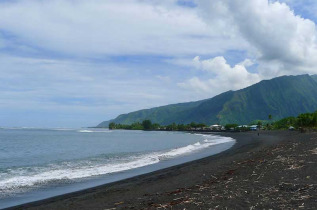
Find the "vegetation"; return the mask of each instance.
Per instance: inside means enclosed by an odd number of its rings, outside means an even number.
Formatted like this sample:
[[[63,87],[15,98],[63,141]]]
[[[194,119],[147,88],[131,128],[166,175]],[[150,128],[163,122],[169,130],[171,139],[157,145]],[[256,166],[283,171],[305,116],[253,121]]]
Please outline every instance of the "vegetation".
[[[149,120],[144,120],[142,123],[143,129],[145,130],[149,130],[153,129],[152,124],[153,123]]]
[[[137,122],[138,123],[133,123],[130,125],[120,124],[116,124],[113,122],[112,121],[109,125],[109,129],[118,129],[133,130],[144,130],[144,128],[142,124]]]
[[[236,124],[226,124],[225,127],[226,130],[232,130],[233,129],[234,130],[240,125]]]
[[[293,127],[297,129],[302,128],[317,128],[317,111],[316,111],[312,113],[307,113],[301,114],[296,117],[290,117],[284,118],[278,121],[274,122],[272,126],[273,126],[274,129],[287,129],[292,126]]]
[[[202,130],[211,130],[206,124],[202,123],[198,123],[192,122],[188,124],[179,124],[173,123],[165,126],[157,123],[152,123],[151,120],[143,120],[142,123],[137,122],[130,125],[122,124],[117,124],[113,122],[109,123],[109,129],[115,129],[138,130],[156,130],[179,131]],[[256,125],[259,127],[270,130],[273,129],[289,129],[291,126],[297,129],[302,128],[317,128],[317,111],[316,111],[312,113],[307,113],[301,114],[296,117],[290,117],[284,118],[275,122],[271,123],[268,121],[264,122],[259,120],[251,122],[251,125]],[[240,126],[234,123],[224,125],[225,130],[236,131],[247,131],[251,129],[247,126]]]
[[[168,126],[172,129],[176,129],[172,125],[173,123],[186,125],[192,122],[199,122],[210,125],[213,124],[247,124],[252,121],[257,120],[254,124],[257,124],[258,119],[262,121],[263,125],[272,124],[274,120],[278,120],[288,116],[296,116],[302,113],[311,112],[315,111],[317,104],[317,76],[302,75],[298,76],[286,76],[280,77],[270,80],[266,80],[246,88],[236,91],[229,91],[209,99],[193,102],[169,105],[155,108],[142,110],[121,115],[110,121],[119,124],[131,124],[135,122],[141,122],[145,119],[151,120],[152,123],[158,123],[161,125]],[[109,122],[107,121],[100,124],[98,127],[108,127]]]
[[[156,123],[152,124],[151,120],[143,120],[142,123],[132,123],[131,125],[121,124],[116,124],[113,122],[109,123],[109,129],[116,129],[135,130],[158,130],[177,131],[185,131],[198,129],[202,129],[206,127],[206,125],[201,123],[202,124],[198,124],[194,122],[193,122],[189,124],[179,124],[173,123],[169,125],[165,126],[162,126]]]

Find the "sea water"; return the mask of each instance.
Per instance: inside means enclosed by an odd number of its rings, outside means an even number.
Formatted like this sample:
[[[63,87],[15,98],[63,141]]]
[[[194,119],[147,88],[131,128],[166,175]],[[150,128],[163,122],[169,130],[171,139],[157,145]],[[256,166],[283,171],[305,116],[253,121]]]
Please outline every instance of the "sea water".
[[[91,187],[146,173],[160,169],[218,153],[230,148],[236,141],[231,138],[214,135],[192,134],[181,132],[143,131],[112,130],[102,129],[41,129],[19,128],[1,128],[0,133],[0,208],[2,208],[42,199]]]

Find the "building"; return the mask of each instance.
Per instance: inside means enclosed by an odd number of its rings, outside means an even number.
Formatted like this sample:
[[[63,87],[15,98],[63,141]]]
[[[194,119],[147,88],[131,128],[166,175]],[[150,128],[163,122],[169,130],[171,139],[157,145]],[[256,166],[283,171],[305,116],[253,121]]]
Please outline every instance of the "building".
[[[211,130],[216,131],[225,130],[225,128],[221,125],[214,124],[216,125],[211,125],[210,128]]]

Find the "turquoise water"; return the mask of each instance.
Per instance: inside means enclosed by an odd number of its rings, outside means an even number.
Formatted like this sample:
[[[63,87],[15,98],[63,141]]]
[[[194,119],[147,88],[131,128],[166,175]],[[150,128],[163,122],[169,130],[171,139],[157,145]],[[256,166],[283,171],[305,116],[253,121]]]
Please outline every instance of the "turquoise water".
[[[178,132],[152,132],[97,129],[7,129],[0,129],[0,208],[37,200],[114,181],[166,167],[221,152],[231,147],[236,142],[231,138],[212,135],[193,134]]]

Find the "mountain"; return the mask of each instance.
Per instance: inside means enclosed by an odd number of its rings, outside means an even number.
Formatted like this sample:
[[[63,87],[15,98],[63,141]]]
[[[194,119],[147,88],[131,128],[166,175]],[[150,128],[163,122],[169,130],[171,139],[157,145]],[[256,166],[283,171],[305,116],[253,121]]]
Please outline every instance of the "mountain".
[[[311,77],[317,82],[317,75],[312,75]]]
[[[139,122],[145,119],[148,119],[155,123],[165,125],[173,123],[182,123],[186,124],[192,122],[211,124],[225,124],[229,123],[246,124],[256,120],[268,120],[268,114],[272,115],[273,119],[276,120],[290,116],[296,116],[301,113],[312,112],[317,109],[317,75],[310,76],[308,75],[300,75],[298,76],[285,76],[279,77],[269,80],[264,80],[258,83],[243,89],[235,91],[229,91],[216,96],[212,98],[199,101],[169,105],[132,112],[127,114],[123,114],[112,120],[100,123],[97,127],[107,127],[110,122],[125,124],[130,124],[134,122]]]

